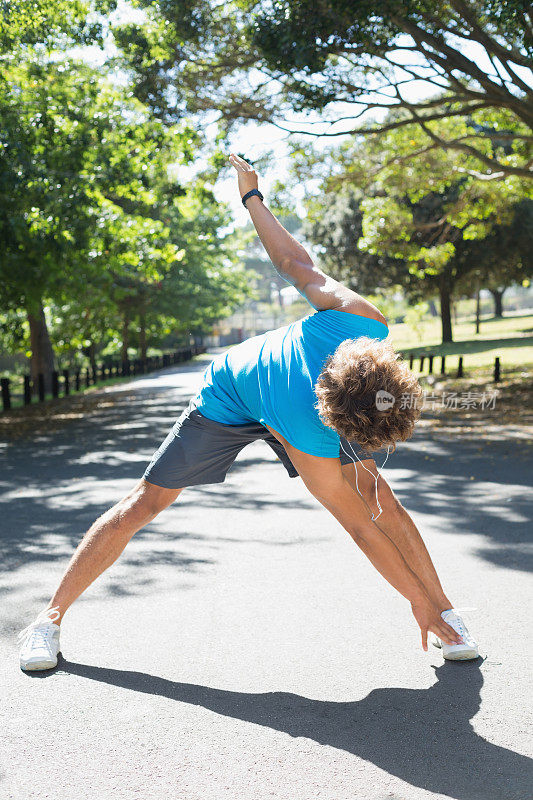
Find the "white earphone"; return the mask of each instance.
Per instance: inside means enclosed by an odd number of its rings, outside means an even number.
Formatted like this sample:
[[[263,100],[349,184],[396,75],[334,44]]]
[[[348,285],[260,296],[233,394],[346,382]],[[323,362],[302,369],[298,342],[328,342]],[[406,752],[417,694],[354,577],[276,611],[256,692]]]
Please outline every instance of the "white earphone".
[[[387,453],[381,468],[376,467],[377,471],[377,477],[366,467],[354,450],[351,443],[346,440],[352,452],[353,456],[348,453],[343,446],[341,440],[340,443],[341,447],[344,452],[354,462],[356,481],[356,490],[363,500],[364,500],[358,486],[358,479],[357,464],[353,457],[354,456],[361,465],[375,480],[375,490],[376,502],[379,512],[376,516],[372,513],[371,521],[376,521],[382,513],[383,510],[379,502],[378,493],[378,481],[380,474],[380,470],[384,468],[389,456],[390,450],[390,445],[387,446]]]

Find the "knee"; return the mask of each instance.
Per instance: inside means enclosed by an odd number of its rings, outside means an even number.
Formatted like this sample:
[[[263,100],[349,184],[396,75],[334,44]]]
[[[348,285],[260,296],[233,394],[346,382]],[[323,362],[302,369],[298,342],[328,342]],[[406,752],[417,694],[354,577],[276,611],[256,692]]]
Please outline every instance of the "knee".
[[[151,484],[142,479],[123,500],[122,503],[141,517],[148,520],[156,516],[162,511],[169,506],[178,495],[180,490],[171,490]]]

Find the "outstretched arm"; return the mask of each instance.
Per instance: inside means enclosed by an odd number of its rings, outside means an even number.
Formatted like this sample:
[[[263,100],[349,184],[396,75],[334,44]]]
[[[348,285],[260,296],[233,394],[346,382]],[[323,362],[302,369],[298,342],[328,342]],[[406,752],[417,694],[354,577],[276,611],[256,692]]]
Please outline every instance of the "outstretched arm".
[[[410,567],[399,549],[389,536],[370,519],[366,505],[349,483],[342,471],[339,459],[312,456],[293,447],[277,432],[267,426],[270,431],[281,442],[307,488],[340,523],[382,576],[411,603],[412,612],[421,630],[423,650],[427,650],[428,631],[432,631],[449,644],[461,643],[460,636],[440,617],[440,609],[434,604],[421,580]]]
[[[367,300],[324,273],[315,265],[305,249],[281,224],[256,195],[246,200],[246,205],[259,237],[276,269],[282,278],[294,286],[316,311],[334,309],[369,317],[385,323],[383,315]],[[250,165],[237,155],[231,154],[229,160],[237,172],[239,189],[242,198],[251,189],[258,188],[258,176]]]
[[[376,494],[382,510],[375,522],[378,528],[391,539],[398,548],[409,566],[423,583],[431,600],[440,611],[451,608],[453,605],[444,592],[435,568],[425,544],[412,518],[396,497],[385,478],[378,473],[375,461],[370,458],[364,460],[362,464],[343,464],[340,469],[354,491],[360,493],[368,508],[369,515],[379,513],[376,501]]]

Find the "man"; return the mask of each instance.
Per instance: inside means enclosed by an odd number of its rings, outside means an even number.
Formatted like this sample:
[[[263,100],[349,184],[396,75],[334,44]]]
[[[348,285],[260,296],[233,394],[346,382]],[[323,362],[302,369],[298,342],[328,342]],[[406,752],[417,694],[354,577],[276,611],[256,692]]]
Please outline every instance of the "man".
[[[478,656],[477,647],[444,592],[428,553],[413,522],[377,471],[371,452],[384,447],[389,449],[410,436],[419,413],[415,403],[421,392],[418,381],[385,340],[389,332],[384,317],[371,303],[317,269],[303,247],[287,232],[263,204],[255,171],[242,159],[232,154],[229,161],[237,171],[239,191],[259,236],[278,272],[306,298],[316,312],[293,324],[247,340],[214,360],[205,373],[203,387],[184,411],[132,491],[98,519],[82,539],[50,603],[21,634],[20,666],[27,671],[47,669],[56,666],[61,619],[73,601],[119,556],[132,536],[178,497],[184,487],[223,481],[238,452],[249,442],[263,438],[275,451],[292,477],[299,475],[311,493],[332,513],[389,583],[408,599],[421,632],[423,650],[427,650],[428,631],[432,632],[447,659],[471,659]],[[398,402],[407,395],[413,402]]]

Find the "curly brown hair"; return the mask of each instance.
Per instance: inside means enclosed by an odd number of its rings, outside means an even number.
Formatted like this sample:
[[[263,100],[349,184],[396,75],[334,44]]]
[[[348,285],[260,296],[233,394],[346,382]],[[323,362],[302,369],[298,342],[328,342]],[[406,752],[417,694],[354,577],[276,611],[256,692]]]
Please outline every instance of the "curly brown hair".
[[[420,415],[419,402],[422,391],[417,379],[393,348],[391,342],[361,337],[343,341],[326,361],[315,385],[317,400],[315,406],[323,423],[348,440],[356,442],[370,453],[387,445],[395,447],[396,442],[406,440],[412,435],[415,424]]]

